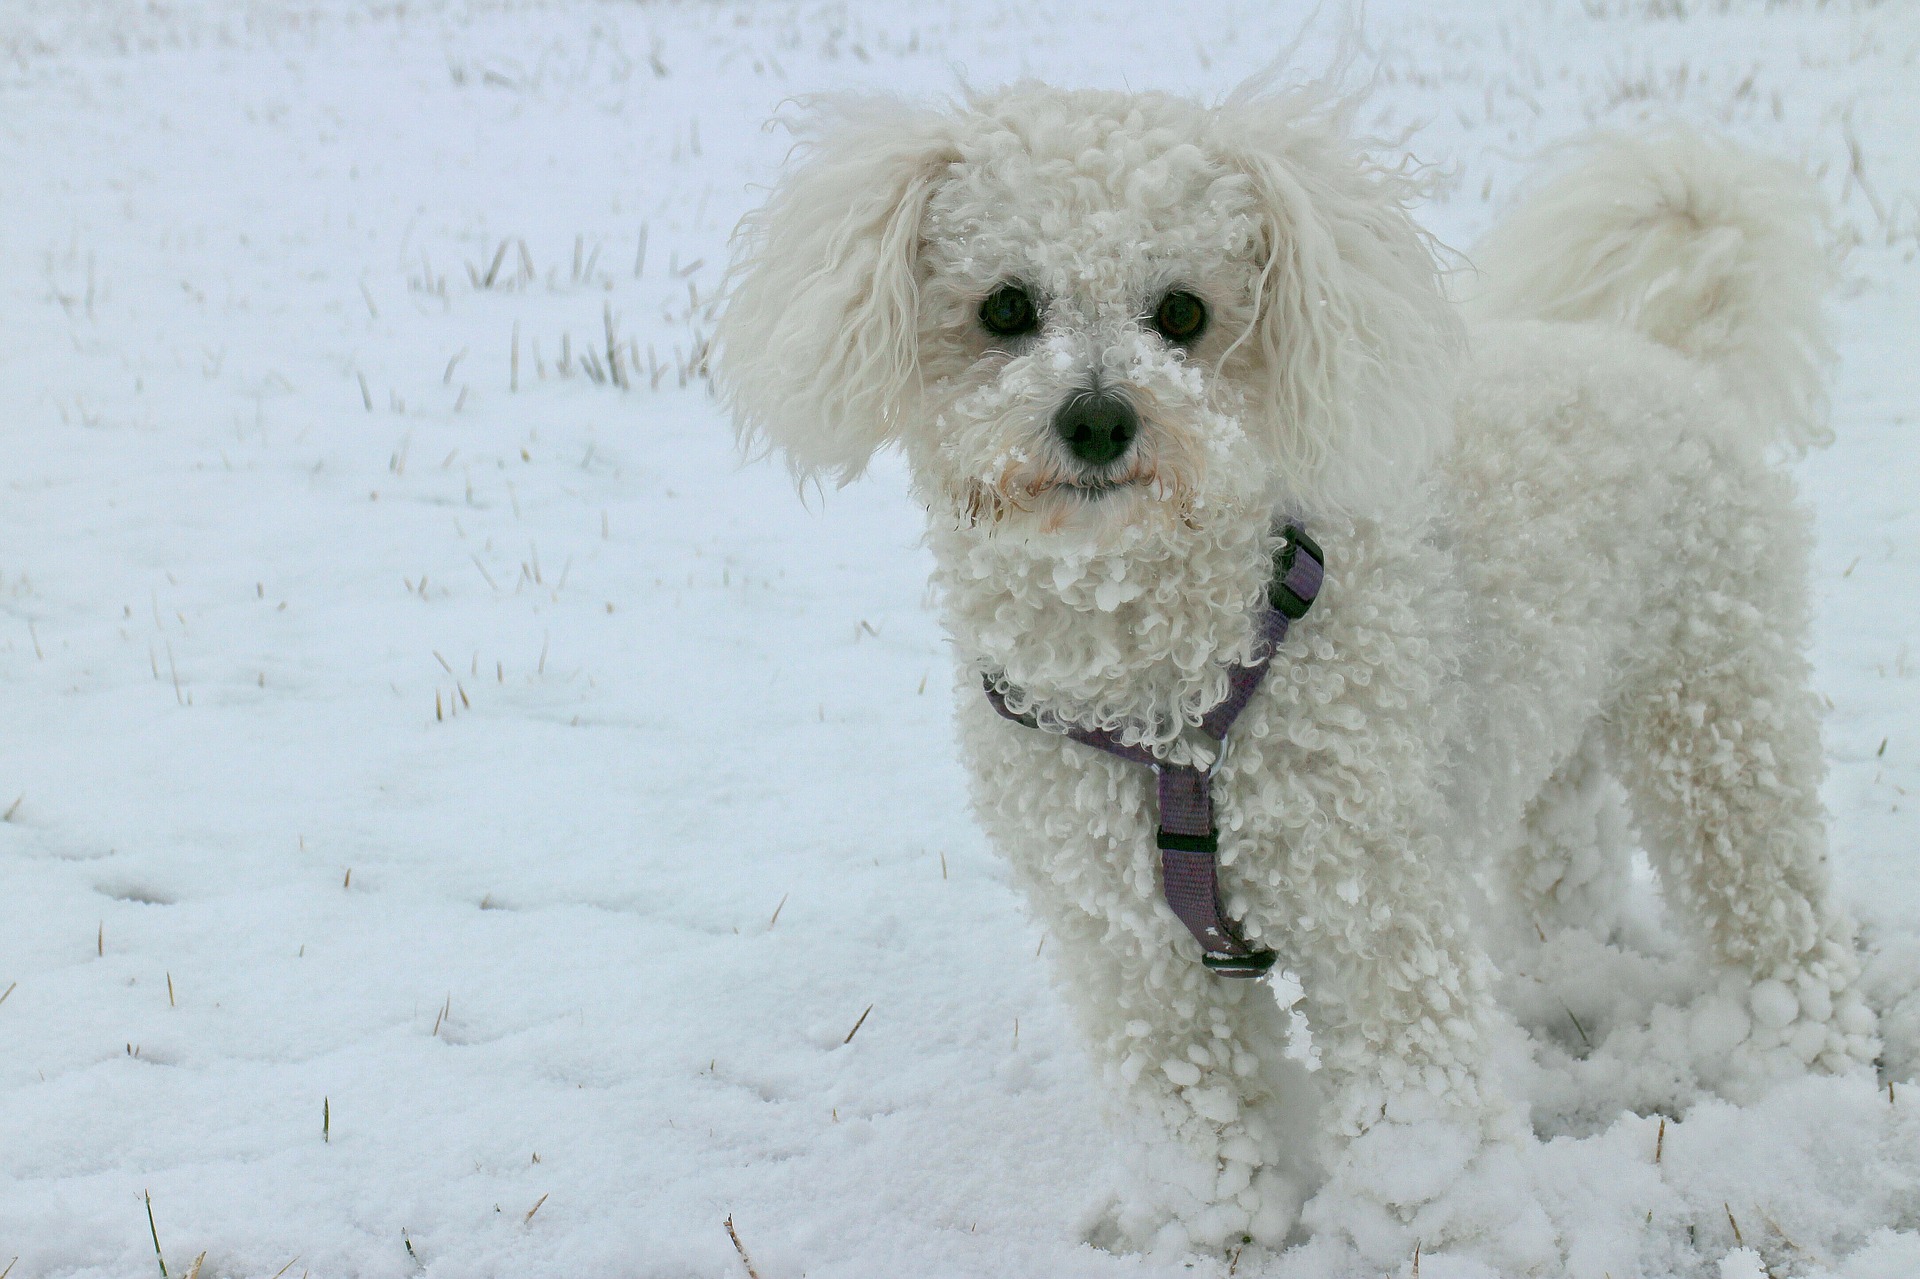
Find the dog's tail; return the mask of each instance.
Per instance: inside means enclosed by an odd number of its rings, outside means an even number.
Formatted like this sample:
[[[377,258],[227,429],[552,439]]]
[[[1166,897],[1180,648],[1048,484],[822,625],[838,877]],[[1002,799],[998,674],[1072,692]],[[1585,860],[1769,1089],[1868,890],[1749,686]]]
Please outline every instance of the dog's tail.
[[[1714,369],[1733,395],[1748,405],[1756,428],[1799,449],[1829,442],[1823,373],[1833,358],[1822,311],[1836,271],[1824,241],[1825,204],[1815,184],[1795,167],[1676,126],[1648,136],[1601,135],[1578,150],[1578,161],[1526,198],[1472,254],[1480,278],[1467,286],[1469,311],[1488,317],[1619,323]]]

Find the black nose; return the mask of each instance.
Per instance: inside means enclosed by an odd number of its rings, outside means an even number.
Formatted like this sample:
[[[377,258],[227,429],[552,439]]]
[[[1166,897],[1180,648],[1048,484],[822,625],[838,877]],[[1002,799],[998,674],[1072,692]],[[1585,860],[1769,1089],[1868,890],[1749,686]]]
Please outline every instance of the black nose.
[[[1138,416],[1126,400],[1116,395],[1102,392],[1083,392],[1073,397],[1059,410],[1054,419],[1054,427],[1074,456],[1092,465],[1104,465],[1116,459],[1126,451],[1138,430]]]

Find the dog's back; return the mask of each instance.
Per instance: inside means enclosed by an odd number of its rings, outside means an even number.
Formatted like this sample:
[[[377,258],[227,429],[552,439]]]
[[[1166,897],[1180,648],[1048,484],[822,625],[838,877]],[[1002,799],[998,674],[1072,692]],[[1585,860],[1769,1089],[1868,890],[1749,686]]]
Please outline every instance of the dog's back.
[[[1785,476],[1764,463],[1764,447],[1779,441],[1798,448],[1827,440],[1823,374],[1832,357],[1822,318],[1833,267],[1821,243],[1822,202],[1811,182],[1788,165],[1677,127],[1648,135],[1603,135],[1571,150],[1571,162],[1525,197],[1470,254],[1474,269],[1462,289],[1476,355],[1457,402],[1455,446],[1445,465],[1459,575],[1473,597],[1466,671],[1475,693],[1462,748],[1475,761],[1461,770],[1463,806],[1503,835],[1547,776],[1572,757],[1595,710],[1613,710],[1630,670],[1658,666],[1675,607],[1738,576],[1798,583],[1805,577],[1806,522]],[[1774,619],[1783,633],[1803,637],[1805,621],[1792,609]]]

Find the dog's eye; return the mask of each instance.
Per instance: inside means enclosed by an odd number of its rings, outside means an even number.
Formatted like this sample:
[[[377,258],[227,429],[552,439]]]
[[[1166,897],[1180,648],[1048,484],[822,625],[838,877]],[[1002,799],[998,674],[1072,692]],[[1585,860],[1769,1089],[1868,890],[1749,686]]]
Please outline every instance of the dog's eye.
[[[1018,284],[1003,284],[988,295],[980,307],[979,318],[983,327],[998,337],[1014,337],[1034,332],[1039,326],[1037,309],[1030,293]]]
[[[1183,291],[1172,291],[1162,299],[1153,318],[1154,327],[1167,339],[1176,343],[1190,343],[1199,337],[1206,327],[1208,316],[1205,303],[1194,294]]]

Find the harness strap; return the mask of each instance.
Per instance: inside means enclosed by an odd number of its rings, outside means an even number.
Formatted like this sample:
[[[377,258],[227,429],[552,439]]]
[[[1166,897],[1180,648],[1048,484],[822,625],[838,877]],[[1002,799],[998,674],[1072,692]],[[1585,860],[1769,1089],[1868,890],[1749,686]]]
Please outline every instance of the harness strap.
[[[1065,735],[1080,743],[1151,769],[1157,775],[1158,823],[1156,844],[1160,853],[1164,900],[1201,945],[1205,967],[1222,976],[1259,977],[1275,963],[1275,952],[1246,943],[1222,909],[1218,890],[1217,839],[1210,782],[1224,754],[1225,737],[1256,691],[1292,622],[1307,614],[1324,581],[1324,555],[1300,525],[1289,522],[1275,560],[1267,608],[1261,620],[1261,641],[1251,662],[1228,668],[1228,695],[1203,716],[1198,729],[1215,743],[1213,759],[1207,768],[1163,761],[1142,745],[1123,741],[1117,731],[1066,726]],[[1031,728],[1043,727],[1032,714],[1013,712],[993,678],[982,676],[988,701],[1000,715]]]

